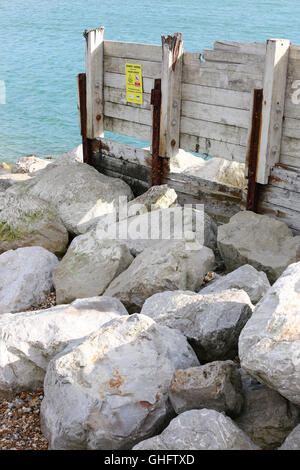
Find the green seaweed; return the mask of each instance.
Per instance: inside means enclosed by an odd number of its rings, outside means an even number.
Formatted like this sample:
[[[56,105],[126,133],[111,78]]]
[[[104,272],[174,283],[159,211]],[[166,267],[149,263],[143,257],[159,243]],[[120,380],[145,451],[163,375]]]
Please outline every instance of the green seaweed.
[[[39,210],[32,212],[26,213],[17,219],[17,223],[13,225],[6,220],[0,221],[0,241],[14,241],[21,237],[24,232],[29,233],[31,229],[33,224],[39,220],[44,219],[47,217],[51,217],[55,214],[49,209],[45,210]]]
[[[17,228],[6,222],[0,222],[0,240],[5,241],[13,241],[19,238],[20,236],[20,232]]]

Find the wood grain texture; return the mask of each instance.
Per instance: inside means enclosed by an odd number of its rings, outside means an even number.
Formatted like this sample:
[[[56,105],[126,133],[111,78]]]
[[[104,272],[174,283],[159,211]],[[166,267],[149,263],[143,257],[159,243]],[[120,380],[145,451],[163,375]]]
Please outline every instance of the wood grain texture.
[[[132,123],[136,123],[145,125],[150,126],[152,125],[152,115],[150,110],[144,109],[139,108],[121,104],[113,103],[105,100],[104,110],[104,114],[106,117],[110,117],[119,119],[127,121]]]
[[[263,90],[263,97],[262,120],[260,146],[256,182],[262,184],[267,184],[270,173],[270,169],[279,161],[283,121],[283,117],[285,102],[285,96],[290,40],[272,39],[267,41],[267,46],[265,68]]]
[[[198,85],[215,87],[216,88],[220,88],[245,92],[251,92],[252,89],[262,87],[262,75],[258,75],[233,71],[221,70],[217,70],[215,66],[205,67],[200,65],[196,66],[184,66],[183,69],[182,79],[183,83]]]
[[[181,148],[187,151],[194,152],[205,155],[213,157],[222,158],[231,161],[241,162],[245,162],[246,152],[246,147],[241,145],[233,144],[222,141],[215,140],[211,138],[198,137],[186,134],[180,133],[180,148]]]
[[[142,76],[145,77],[154,79],[156,78],[160,78],[161,74],[161,63],[159,62],[143,61],[135,59],[104,56],[104,71],[113,73],[124,74],[125,72],[125,64],[134,62],[140,64],[142,68]]]
[[[161,105],[160,128],[159,153],[160,157],[172,158],[177,155],[179,147],[180,121],[181,107],[182,68],[183,52],[183,42],[181,32],[168,37],[162,36],[162,62],[161,85]]]
[[[87,95],[86,99],[87,115],[87,138],[91,139],[104,136],[103,115],[103,100],[104,102],[103,91],[104,82],[103,73],[103,51],[104,31],[104,27],[102,27],[97,29],[86,32],[86,89]]]
[[[129,58],[137,60],[144,60],[148,61],[161,62],[162,58],[162,49],[160,45],[143,44],[127,42],[109,41],[105,40],[104,43],[104,55],[109,56],[123,58]]]
[[[182,83],[182,100],[198,102],[206,104],[229,107],[230,108],[234,108],[248,110],[250,109],[251,93],[247,92],[241,92],[233,90],[228,90],[220,88],[216,88],[208,86],[204,86]]]
[[[241,53],[261,55],[265,55],[266,51],[266,45],[267,44],[258,42],[250,43],[244,43],[229,41],[215,41],[214,45],[214,49],[217,50],[232,52],[237,52]]]
[[[217,140],[223,142],[246,146],[247,142],[247,130],[243,128],[216,123],[212,123],[204,120],[196,120],[191,118],[181,117],[181,133],[195,136],[196,137],[202,137]]]
[[[183,100],[182,103],[181,115],[185,117],[190,118],[204,120],[211,122],[220,123],[227,125],[241,127],[247,129],[249,125],[249,111],[245,110],[230,108],[223,106],[219,106],[208,104],[199,103],[192,101],[187,101]]]

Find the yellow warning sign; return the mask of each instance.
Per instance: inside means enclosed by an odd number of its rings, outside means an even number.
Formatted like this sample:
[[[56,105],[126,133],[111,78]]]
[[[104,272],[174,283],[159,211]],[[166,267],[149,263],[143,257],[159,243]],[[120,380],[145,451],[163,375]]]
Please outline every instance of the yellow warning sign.
[[[139,64],[135,64],[125,63],[126,83],[126,96],[127,102],[131,103],[142,104],[143,102],[143,98],[142,75],[142,66]]]

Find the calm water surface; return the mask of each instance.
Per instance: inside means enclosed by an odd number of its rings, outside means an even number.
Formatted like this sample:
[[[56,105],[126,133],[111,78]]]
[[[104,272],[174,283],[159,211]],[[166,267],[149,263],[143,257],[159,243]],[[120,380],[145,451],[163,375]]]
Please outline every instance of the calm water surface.
[[[83,30],[105,25],[105,39],[159,44],[161,34],[169,34],[178,31],[183,33],[185,51],[200,52],[202,48],[210,48],[215,40],[262,41],[272,37],[287,38],[296,44],[300,44],[300,2],[295,0],[252,1],[238,0],[213,0],[209,1],[193,0],[161,0],[117,1],[109,0],[0,0],[0,81],[6,81],[6,105],[0,104],[0,161],[12,162],[21,156],[36,152],[37,156],[59,155],[80,143],[77,113],[76,75],[84,70],[84,40],[82,34]]]

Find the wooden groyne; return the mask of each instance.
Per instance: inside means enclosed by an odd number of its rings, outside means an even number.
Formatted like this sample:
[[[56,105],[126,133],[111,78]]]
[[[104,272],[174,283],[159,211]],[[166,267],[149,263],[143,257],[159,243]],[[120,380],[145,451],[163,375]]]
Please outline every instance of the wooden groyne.
[[[182,35],[162,36],[162,46],[104,40],[104,28],[85,32],[86,42],[86,76],[78,79],[81,117],[81,129],[85,151],[85,161],[108,175],[120,177],[130,184],[138,195],[155,183],[167,183],[177,191],[181,202],[203,202],[207,212],[221,222],[237,212],[245,208],[273,216],[287,223],[295,233],[300,233],[300,48],[283,39],[271,39],[264,43],[241,43],[216,41],[213,50],[204,50],[198,53],[184,52]],[[244,189],[214,181],[185,172],[172,171],[172,166],[181,150],[203,154],[245,164],[245,173],[248,180],[248,189]],[[129,103],[126,86],[125,64],[134,64],[141,66],[143,94],[142,104]],[[104,130],[149,141],[150,150],[137,148],[104,138]]]

